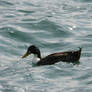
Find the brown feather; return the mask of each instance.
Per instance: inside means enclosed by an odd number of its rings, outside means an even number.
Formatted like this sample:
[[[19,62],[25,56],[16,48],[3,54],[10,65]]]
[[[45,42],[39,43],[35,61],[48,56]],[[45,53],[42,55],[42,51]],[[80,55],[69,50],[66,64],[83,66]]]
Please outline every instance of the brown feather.
[[[61,61],[64,62],[72,62],[79,61],[81,53],[81,47],[80,50],[76,51],[72,51],[64,52],[54,53],[49,55],[44,58],[43,58],[36,64],[39,65],[50,65]]]

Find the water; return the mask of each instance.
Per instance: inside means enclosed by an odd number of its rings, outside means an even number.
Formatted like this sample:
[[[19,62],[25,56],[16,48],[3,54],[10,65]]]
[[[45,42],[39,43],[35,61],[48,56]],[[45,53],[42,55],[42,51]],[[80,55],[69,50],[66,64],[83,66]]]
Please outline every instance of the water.
[[[92,0],[0,0],[0,92],[92,92]],[[80,62],[82,62],[78,65],[74,65],[65,63],[61,63],[61,62],[54,65],[37,67],[33,67],[31,61],[33,56],[29,56],[29,57],[25,59],[21,59],[21,58],[26,51],[27,47],[33,44],[39,47],[41,51],[43,57],[51,53],[58,52],[58,51],[77,50],[79,46],[83,48],[81,57]]]

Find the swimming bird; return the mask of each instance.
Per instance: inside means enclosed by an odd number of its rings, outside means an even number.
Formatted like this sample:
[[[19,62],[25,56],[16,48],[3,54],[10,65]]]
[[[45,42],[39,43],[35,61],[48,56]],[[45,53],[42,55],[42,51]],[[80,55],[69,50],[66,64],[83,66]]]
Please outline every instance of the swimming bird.
[[[42,59],[41,54],[39,48],[34,45],[30,45],[32,46],[28,47],[27,51],[22,58],[24,58],[31,54],[34,54],[34,58],[32,62],[33,64],[40,65],[51,65],[61,61],[64,62],[70,62],[68,63],[73,62],[71,63],[78,61],[79,61],[81,53],[81,47],[79,50],[75,51],[71,51],[59,52],[51,54],[43,58]]]

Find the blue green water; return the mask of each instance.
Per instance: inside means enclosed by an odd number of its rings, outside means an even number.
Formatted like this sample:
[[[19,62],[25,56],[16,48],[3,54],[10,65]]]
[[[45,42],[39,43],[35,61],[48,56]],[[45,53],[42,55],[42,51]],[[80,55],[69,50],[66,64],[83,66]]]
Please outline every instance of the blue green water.
[[[0,0],[0,92],[92,92],[92,0]],[[33,67],[32,64],[32,59],[33,55],[28,57],[25,59],[21,59],[21,56],[23,56],[28,46],[32,45],[33,44],[39,47],[41,51],[43,57],[51,53],[62,51],[72,50],[76,50],[79,48],[77,47],[82,47],[82,53],[80,61],[81,63],[78,65],[63,63],[62,62],[52,65],[43,66],[39,67]]]

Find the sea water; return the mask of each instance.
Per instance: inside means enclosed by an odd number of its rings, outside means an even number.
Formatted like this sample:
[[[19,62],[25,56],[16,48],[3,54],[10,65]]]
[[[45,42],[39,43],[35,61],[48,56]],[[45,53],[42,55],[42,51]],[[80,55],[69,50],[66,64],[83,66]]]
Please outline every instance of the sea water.
[[[0,92],[92,92],[92,0],[0,0]],[[76,50],[80,49],[77,47],[82,47],[82,52],[80,60],[80,64],[75,65],[61,62],[53,65],[42,66],[36,67],[32,66],[32,61],[33,55],[30,56],[24,59],[21,58],[27,50],[28,46],[35,44],[39,49],[40,49],[42,57],[44,57],[49,54],[56,52],[72,50]]]

